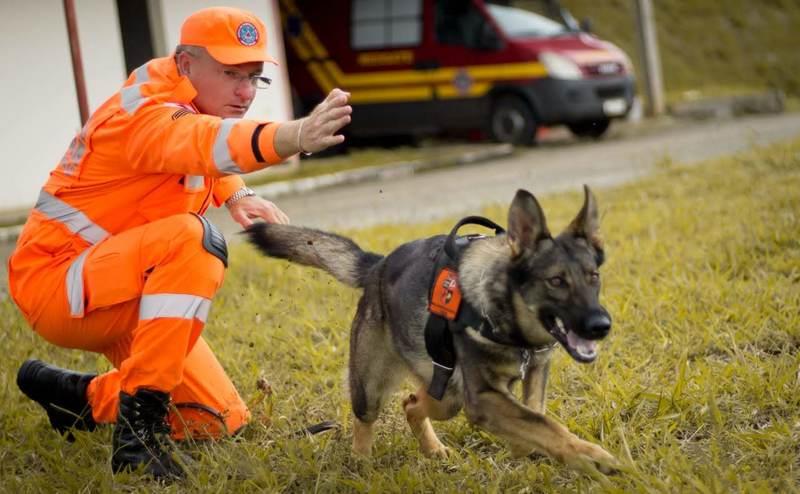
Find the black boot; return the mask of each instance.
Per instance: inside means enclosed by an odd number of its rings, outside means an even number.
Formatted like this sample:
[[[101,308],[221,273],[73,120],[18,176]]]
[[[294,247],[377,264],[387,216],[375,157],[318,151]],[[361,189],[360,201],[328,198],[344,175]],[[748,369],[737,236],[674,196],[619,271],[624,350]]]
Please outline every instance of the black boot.
[[[133,396],[120,391],[119,413],[113,432],[112,468],[115,473],[124,470],[137,468],[144,464],[146,471],[156,478],[165,480],[182,478],[184,474],[183,467],[173,458],[178,454],[168,437],[170,427],[167,421],[169,394],[140,388]]]
[[[17,384],[20,390],[27,396],[41,405],[47,413],[52,427],[62,434],[66,433],[68,440],[73,441],[74,437],[69,431],[70,427],[79,430],[93,431],[96,427],[86,395],[86,390],[89,383],[96,375],[79,373],[59,368],[37,360],[30,359],[24,362],[18,371]]]

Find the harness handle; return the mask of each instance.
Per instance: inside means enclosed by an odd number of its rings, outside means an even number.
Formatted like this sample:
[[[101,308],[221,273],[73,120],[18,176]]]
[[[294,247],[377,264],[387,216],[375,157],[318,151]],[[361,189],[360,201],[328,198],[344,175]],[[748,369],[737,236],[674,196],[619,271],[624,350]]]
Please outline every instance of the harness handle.
[[[491,220],[487,218],[479,216],[467,216],[459,221],[453,228],[447,238],[444,247],[445,252],[452,260],[457,260],[459,253],[455,246],[457,231],[463,226],[469,224],[473,224],[485,227],[494,230],[495,235],[505,233],[505,229]]]

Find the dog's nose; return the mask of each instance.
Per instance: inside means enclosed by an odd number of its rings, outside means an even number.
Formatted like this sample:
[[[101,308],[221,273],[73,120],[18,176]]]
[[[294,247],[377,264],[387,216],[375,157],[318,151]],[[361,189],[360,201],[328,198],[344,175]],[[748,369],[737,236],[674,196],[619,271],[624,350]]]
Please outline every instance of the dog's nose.
[[[611,320],[607,313],[598,311],[590,314],[585,321],[585,326],[586,330],[592,337],[597,339],[605,337],[609,333],[611,326]]]

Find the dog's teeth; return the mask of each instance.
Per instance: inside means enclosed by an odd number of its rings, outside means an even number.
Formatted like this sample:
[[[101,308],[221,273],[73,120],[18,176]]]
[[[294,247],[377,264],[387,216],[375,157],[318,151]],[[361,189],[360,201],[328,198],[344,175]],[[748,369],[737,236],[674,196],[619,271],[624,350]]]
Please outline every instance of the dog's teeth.
[[[564,327],[563,321],[559,318],[556,317],[555,320],[557,327],[560,331],[562,334],[566,334],[565,325]]]

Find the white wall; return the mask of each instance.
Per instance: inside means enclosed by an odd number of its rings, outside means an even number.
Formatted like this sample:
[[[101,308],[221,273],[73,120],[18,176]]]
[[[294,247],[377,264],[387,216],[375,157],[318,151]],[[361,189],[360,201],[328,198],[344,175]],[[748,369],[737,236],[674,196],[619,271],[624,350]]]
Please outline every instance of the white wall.
[[[70,50],[62,0],[4,1],[0,2],[0,46],[5,47],[0,53],[0,109],[0,149],[4,150],[0,164],[0,210],[28,208],[32,206],[50,171],[61,158],[72,138],[81,129],[80,118],[72,70]],[[94,109],[115,91],[124,79],[124,69],[115,2],[111,0],[82,0],[75,2],[90,108]]]
[[[26,2],[0,2],[0,46],[6,47],[0,52],[0,106],[3,116],[0,120],[0,149],[4,150],[0,164],[1,181],[0,208],[24,207],[33,203],[50,170],[61,157],[74,134],[81,127],[72,73],[66,27],[61,0],[33,0]]]
[[[75,0],[74,5],[76,10],[86,87],[90,113],[96,109],[112,95],[117,92],[127,77],[116,4],[115,0]]]

